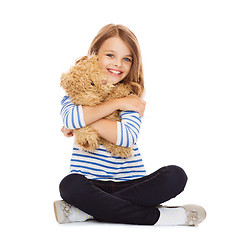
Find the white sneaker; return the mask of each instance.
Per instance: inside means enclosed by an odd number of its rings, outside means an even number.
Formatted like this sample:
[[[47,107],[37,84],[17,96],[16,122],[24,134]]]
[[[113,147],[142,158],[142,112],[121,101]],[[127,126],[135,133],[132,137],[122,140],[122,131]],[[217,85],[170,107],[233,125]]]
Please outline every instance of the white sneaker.
[[[83,222],[89,219],[93,219],[93,217],[78,209],[62,200],[59,200],[54,202],[54,209],[55,215],[57,222],[61,224],[66,223],[79,222]]]
[[[187,220],[185,225],[192,226],[197,226],[202,222],[205,220],[206,216],[206,212],[204,208],[198,205],[183,205],[185,206],[181,206],[185,209],[187,217]]]
[[[190,205],[178,206],[162,206],[162,205],[158,207],[161,213],[161,208],[164,214],[165,211],[169,216],[168,216],[162,219],[163,220],[159,219],[159,221],[157,225],[171,225],[190,226],[198,226],[206,217],[206,212],[202,206],[196,205],[188,204]]]

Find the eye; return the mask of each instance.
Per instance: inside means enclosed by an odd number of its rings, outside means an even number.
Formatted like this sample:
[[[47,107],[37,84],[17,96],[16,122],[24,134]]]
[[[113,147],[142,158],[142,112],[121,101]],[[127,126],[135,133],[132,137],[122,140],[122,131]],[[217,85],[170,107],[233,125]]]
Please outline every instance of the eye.
[[[92,81],[91,84],[93,87],[95,85]]]
[[[131,59],[129,58],[124,58],[124,61],[131,62]]]
[[[108,57],[112,58],[113,56],[113,54],[107,54]]]

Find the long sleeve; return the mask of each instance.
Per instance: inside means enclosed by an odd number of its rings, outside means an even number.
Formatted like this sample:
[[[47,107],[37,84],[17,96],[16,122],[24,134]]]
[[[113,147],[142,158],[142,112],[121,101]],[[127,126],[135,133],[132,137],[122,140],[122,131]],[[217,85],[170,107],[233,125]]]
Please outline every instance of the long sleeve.
[[[141,119],[138,113],[133,111],[123,111],[120,116],[121,116],[121,122],[117,122],[117,140],[116,145],[122,146],[125,147],[130,147],[136,143],[139,134],[141,123]]]
[[[64,126],[69,129],[77,129],[86,126],[84,120],[82,107],[81,105],[77,106],[73,104],[68,96],[65,96],[61,102],[62,107],[61,112],[61,114],[63,121]]]

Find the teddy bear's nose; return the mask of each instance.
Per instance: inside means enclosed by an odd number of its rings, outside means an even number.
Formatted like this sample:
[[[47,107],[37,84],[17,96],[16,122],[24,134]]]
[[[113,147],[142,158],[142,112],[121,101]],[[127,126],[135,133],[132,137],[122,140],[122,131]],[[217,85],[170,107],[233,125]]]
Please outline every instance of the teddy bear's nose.
[[[103,85],[106,85],[107,83],[106,79],[105,81],[104,79],[102,82]]]

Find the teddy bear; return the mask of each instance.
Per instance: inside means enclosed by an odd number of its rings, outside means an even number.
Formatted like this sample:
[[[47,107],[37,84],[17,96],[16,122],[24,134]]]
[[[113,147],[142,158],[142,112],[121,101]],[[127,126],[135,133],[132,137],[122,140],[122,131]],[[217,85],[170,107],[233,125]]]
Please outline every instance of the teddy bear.
[[[100,68],[98,58],[95,54],[90,56],[85,56],[79,59],[67,72],[62,74],[61,79],[61,86],[70,98],[74,105],[93,106],[108,100],[125,97],[133,93],[140,94],[140,88],[139,84],[133,82],[127,83],[121,82],[117,84],[113,85],[104,71]],[[101,137],[97,131],[90,126],[86,126],[81,128],[73,130],[74,136],[74,141],[76,146],[86,151],[93,152],[102,144],[111,155],[123,158],[132,156],[132,147],[126,147],[118,146]],[[120,115],[120,111],[114,111],[113,113],[104,118],[115,121],[121,121]]]

